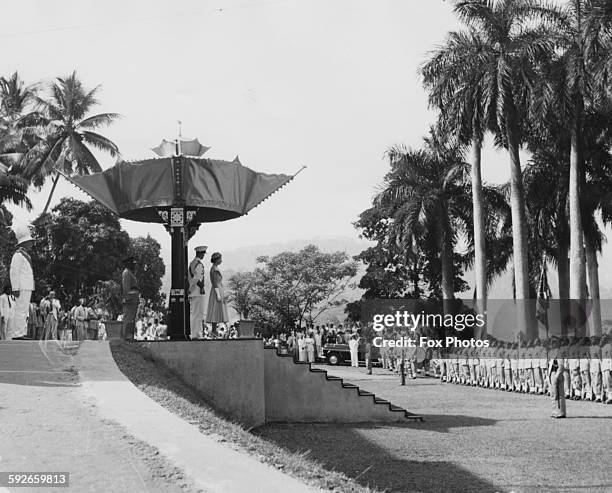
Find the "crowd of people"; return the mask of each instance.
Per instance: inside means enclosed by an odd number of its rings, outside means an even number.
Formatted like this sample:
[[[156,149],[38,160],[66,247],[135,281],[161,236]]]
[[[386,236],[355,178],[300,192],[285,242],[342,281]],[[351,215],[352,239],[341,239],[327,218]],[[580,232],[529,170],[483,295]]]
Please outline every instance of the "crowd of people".
[[[168,328],[165,322],[165,317],[163,313],[153,308],[150,302],[141,299],[138,306],[135,317],[135,340],[168,340]],[[118,321],[122,321],[123,315],[118,316]]]
[[[26,333],[16,332],[15,321],[16,300],[10,285],[6,285],[0,298],[0,340],[24,337],[28,339],[47,340],[74,341],[106,339],[106,329],[105,322],[109,316],[101,307],[97,306],[95,298],[88,300],[82,297],[74,305],[63,304],[52,289],[41,300],[31,297],[26,318]]]
[[[360,338],[358,324],[340,324],[336,327],[333,323],[326,323],[319,325],[308,323],[291,331],[280,332],[268,338],[264,338],[264,345],[276,347],[280,353],[293,355],[295,360],[299,362],[316,362],[323,361],[323,347],[328,344],[347,344],[350,350],[352,366],[358,366],[358,349]]]

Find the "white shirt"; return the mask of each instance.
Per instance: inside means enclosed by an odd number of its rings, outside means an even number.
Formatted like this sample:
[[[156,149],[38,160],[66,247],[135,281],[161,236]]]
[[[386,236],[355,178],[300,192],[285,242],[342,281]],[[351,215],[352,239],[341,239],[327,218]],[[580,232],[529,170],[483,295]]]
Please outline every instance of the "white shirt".
[[[33,271],[30,263],[20,251],[16,251],[12,258],[10,268],[10,275],[11,287],[13,291],[25,290],[34,291],[34,282]]]
[[[40,304],[41,312],[45,315],[49,314],[53,316],[57,321],[59,314],[60,309],[61,311],[61,305],[58,299],[52,299],[54,300],[48,299],[43,299]]]
[[[5,322],[10,318],[14,316],[15,300],[12,295],[2,294],[0,297],[0,317],[3,317]]]
[[[609,342],[601,348],[602,357],[601,366],[602,371],[608,370],[612,370],[612,346]]]
[[[200,286],[196,283],[201,282],[203,287],[205,271],[204,266],[201,260],[197,257],[189,264],[189,296],[202,296],[204,295],[201,293]]]

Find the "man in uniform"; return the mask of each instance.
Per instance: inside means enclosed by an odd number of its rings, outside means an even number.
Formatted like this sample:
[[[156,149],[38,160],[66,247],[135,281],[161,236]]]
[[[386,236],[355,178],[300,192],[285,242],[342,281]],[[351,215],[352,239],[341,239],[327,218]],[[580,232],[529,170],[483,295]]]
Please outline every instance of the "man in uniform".
[[[570,398],[574,400],[578,400],[581,398],[582,386],[582,382],[580,372],[580,340],[575,337],[571,337],[567,353],[571,375],[571,380],[572,384],[570,390],[571,393]]]
[[[27,330],[27,320],[29,313],[31,296],[34,289],[34,281],[32,265],[30,254],[31,250],[34,245],[34,241],[27,226],[15,230],[18,247],[12,258],[10,266],[10,280],[15,300],[14,317],[12,327],[8,328],[7,338],[22,338],[26,336]]]
[[[582,385],[580,391],[580,395],[581,399],[591,401],[592,399],[591,381],[590,372],[590,350],[591,342],[589,337],[584,337],[581,341],[578,351],[579,359],[579,367]]]
[[[590,356],[590,362],[589,366],[591,381],[591,392],[596,402],[602,402],[603,400],[601,366],[601,357],[600,338],[596,336],[591,337]]]
[[[605,395],[605,400],[606,404],[612,404],[612,378],[611,374],[612,370],[612,346],[610,337],[608,335],[604,335],[601,339],[600,345],[601,351],[601,356],[602,388],[602,396]]]
[[[202,337],[202,326],[205,315],[205,289],[204,284],[205,272],[205,268],[202,260],[207,252],[207,246],[199,246],[195,248],[195,257],[189,265],[189,292],[190,314],[190,323],[191,339],[198,339]]]
[[[128,340],[134,340],[136,327],[135,326],[136,317],[140,301],[140,290],[138,286],[138,282],[134,273],[136,265],[135,257],[131,256],[124,260],[124,270],[122,274],[123,317],[122,322],[123,337]]]
[[[505,388],[504,358],[505,352],[505,345],[502,341],[498,341],[496,346],[495,353],[495,369],[496,373],[495,388],[504,390]]]

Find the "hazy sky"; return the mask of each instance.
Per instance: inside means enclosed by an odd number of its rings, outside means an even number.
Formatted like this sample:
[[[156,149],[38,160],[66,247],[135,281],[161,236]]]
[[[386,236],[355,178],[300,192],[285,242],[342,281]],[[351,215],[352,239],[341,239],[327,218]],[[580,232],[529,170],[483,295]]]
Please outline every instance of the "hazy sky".
[[[41,1],[3,2],[0,24],[0,40],[5,48],[0,63],[1,75],[17,70],[28,83],[46,80],[76,71],[88,87],[101,84],[99,111],[119,112],[125,118],[102,132],[116,142],[127,159],[151,156],[150,147],[177,134],[177,119],[183,121],[183,135],[197,138],[212,147],[207,156],[230,160],[239,155],[242,163],[258,171],[293,173],[303,165],[308,167],[293,182],[242,219],[202,227],[193,241],[221,250],[247,245],[316,237],[357,235],[351,224],[367,206],[388,167],[382,155],[394,143],[419,144],[433,118],[416,71],[428,51],[443,40],[447,30],[457,27],[448,4],[440,0],[415,1],[397,0],[144,1],[73,1],[49,2]],[[497,181],[507,179],[507,156],[492,151],[485,153],[484,178]],[[123,221],[131,236],[150,233],[164,243],[169,240],[162,226]],[[41,213],[50,185],[33,194],[34,212],[28,216],[19,211],[20,220]],[[53,203],[63,196],[83,197],[81,193],[61,179]],[[114,164],[109,157],[102,157],[104,168]]]

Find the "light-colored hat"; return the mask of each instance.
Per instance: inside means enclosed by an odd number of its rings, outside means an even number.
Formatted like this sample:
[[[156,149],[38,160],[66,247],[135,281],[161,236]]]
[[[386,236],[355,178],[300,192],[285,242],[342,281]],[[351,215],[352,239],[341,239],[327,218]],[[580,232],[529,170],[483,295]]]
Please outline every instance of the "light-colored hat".
[[[195,252],[197,253],[206,252],[207,250],[207,246],[199,246],[195,248]]]
[[[15,229],[15,233],[17,240],[17,244],[19,245],[25,242],[29,241],[33,241],[30,230],[26,225],[24,225]]]

